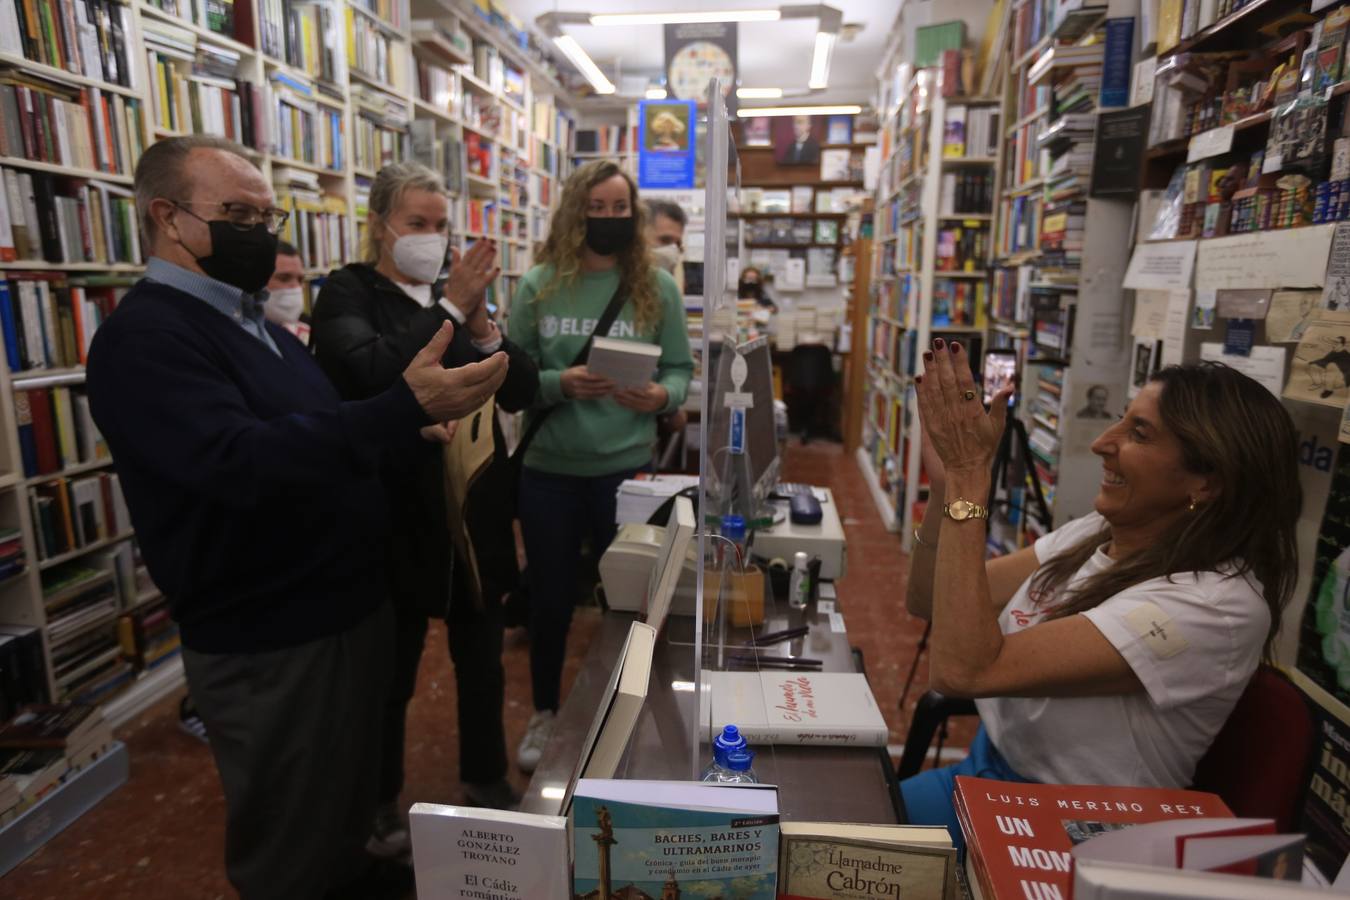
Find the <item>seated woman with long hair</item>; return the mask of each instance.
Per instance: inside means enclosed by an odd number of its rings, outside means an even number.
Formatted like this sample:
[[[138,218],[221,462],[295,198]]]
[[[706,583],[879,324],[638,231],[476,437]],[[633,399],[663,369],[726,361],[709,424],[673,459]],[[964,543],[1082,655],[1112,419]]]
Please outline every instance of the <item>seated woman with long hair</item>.
[[[931,619],[931,685],[946,695],[976,698],[982,723],[965,762],[909,778],[900,785],[910,822],[947,825],[956,841],[962,840],[951,804],[954,775],[1049,783],[1185,787],[1272,642],[1296,578],[1295,526],[1301,506],[1295,427],[1280,402],[1257,382],[1223,365],[1209,363],[1163,368],[1137,395],[1124,415],[1091,444],[1104,469],[1093,512],[1064,525],[1023,550],[986,562],[983,506],[989,494],[991,465],[1002,434],[1010,388],[999,393],[986,413],[962,347],[937,340],[924,357],[924,373],[915,380],[932,498],[914,546],[907,599],[909,612]]]

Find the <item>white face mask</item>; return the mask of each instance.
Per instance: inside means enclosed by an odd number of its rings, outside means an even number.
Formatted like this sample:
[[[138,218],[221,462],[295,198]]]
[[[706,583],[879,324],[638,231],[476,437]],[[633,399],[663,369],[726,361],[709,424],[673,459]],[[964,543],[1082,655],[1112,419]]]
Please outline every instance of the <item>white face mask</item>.
[[[435,233],[399,235],[393,246],[392,257],[394,265],[403,275],[420,283],[431,284],[439,274],[444,263],[449,240],[448,236]]]
[[[271,291],[264,306],[265,317],[270,321],[282,325],[293,324],[299,322],[304,309],[304,293],[301,287],[291,287]]]
[[[677,244],[668,244],[651,247],[651,255],[654,263],[674,276],[682,260],[682,254]]]

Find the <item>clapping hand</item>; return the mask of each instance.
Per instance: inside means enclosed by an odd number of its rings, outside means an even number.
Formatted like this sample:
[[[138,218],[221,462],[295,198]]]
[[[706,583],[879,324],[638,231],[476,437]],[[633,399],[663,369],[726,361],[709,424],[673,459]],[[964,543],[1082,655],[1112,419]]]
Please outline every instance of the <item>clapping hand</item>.
[[[477,409],[498,390],[507,375],[508,359],[505,353],[499,352],[482,361],[450,369],[443,368],[441,361],[449,345],[454,332],[454,326],[447,320],[402,374],[418,403],[433,422],[441,423],[462,418]]]
[[[975,383],[965,354],[959,342],[948,345],[941,339],[936,339],[931,350],[924,353],[924,372],[914,380],[922,427],[930,445],[923,447],[926,465],[931,457],[937,465],[930,465],[930,476],[935,468],[945,475],[988,473],[1005,427],[1008,400],[1014,388],[1008,384],[993,397],[991,411],[985,412],[979,387]]]
[[[650,383],[642,388],[634,388],[621,390],[614,393],[614,399],[621,406],[640,413],[654,413],[663,410],[669,402],[669,395],[665,387],[655,383]]]
[[[462,256],[457,250],[452,251],[452,262],[447,281],[443,289],[444,296],[472,322],[479,311],[484,310],[482,317],[486,318],[484,299],[487,286],[500,274],[500,268],[496,263],[496,243],[489,240],[479,240]]]

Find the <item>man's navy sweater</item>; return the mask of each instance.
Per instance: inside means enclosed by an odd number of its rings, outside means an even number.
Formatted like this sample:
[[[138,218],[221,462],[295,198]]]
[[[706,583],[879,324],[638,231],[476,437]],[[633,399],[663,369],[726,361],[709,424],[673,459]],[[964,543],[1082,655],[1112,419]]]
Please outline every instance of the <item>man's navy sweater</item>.
[[[388,516],[378,470],[382,454],[408,452],[419,443],[418,429],[428,421],[403,379],[373,399],[344,403],[303,346],[285,330],[267,323],[281,356],[201,300],[161,283],[140,281],[96,333],[88,358],[87,386],[93,416],[112,453],[149,574],[171,602],[185,646],[203,653],[259,652],[296,645],[345,631],[373,612],[386,597],[383,546]]]

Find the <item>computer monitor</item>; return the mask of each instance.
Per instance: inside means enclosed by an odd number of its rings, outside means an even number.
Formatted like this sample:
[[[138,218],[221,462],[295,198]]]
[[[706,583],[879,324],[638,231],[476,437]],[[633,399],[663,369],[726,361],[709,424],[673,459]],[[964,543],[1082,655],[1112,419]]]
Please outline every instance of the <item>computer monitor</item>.
[[[721,343],[712,345],[707,371],[716,373],[709,401],[711,424],[707,439],[710,496],[714,499],[717,514],[737,513],[752,521],[766,513],[767,500],[778,480],[779,463],[774,408],[772,361],[767,337],[761,337],[727,350]],[[733,409],[744,403],[743,439],[738,453],[732,442]],[[744,369],[737,363],[737,359],[743,360]]]

